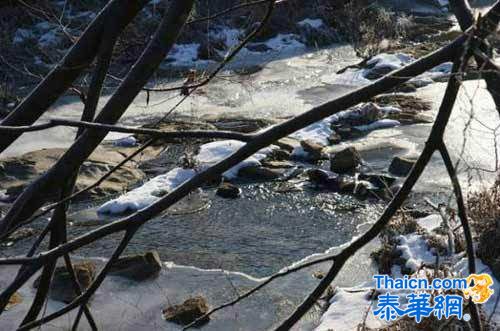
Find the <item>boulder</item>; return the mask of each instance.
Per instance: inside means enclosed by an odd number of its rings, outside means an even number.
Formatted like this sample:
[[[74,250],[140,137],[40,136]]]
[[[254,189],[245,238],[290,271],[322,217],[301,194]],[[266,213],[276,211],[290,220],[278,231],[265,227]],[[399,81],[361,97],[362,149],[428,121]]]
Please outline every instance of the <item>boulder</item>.
[[[320,160],[323,156],[323,155],[322,151],[325,146],[322,145],[314,141],[307,139],[308,140],[303,140],[300,142],[301,146],[308,155],[311,160],[315,161]]]
[[[110,275],[117,276],[137,281],[141,281],[152,278],[157,276],[161,270],[162,264],[158,252],[154,251],[150,251],[139,255],[125,256],[120,258],[114,263],[112,265],[109,272]]]
[[[11,157],[0,159],[0,191],[5,190],[7,195],[11,197],[15,197],[21,193],[28,184],[43,174],[58,160],[65,150],[60,148],[54,148],[52,149],[44,149],[27,153],[20,156]],[[123,160],[125,156],[116,150],[105,148],[99,148],[81,165],[79,176],[76,185],[76,190],[80,190],[94,183],[116,165]],[[142,171],[134,167],[133,162],[128,165],[123,166],[106,179],[101,185],[79,196],[77,200],[83,200],[115,194],[121,193],[129,186],[144,179],[145,175]],[[49,192],[53,198],[57,197],[58,191]]]
[[[272,169],[261,166],[256,165],[252,165],[247,167],[241,168],[238,173],[239,176],[245,178],[252,180],[274,180],[279,178],[283,173],[283,172],[276,169]]]
[[[204,315],[209,311],[209,307],[205,298],[198,296],[193,298],[188,299],[181,304],[167,307],[163,311],[163,316],[165,320],[176,323],[182,325],[187,325],[193,322]],[[201,325],[208,322],[209,318],[208,317],[201,321],[196,325]]]
[[[74,300],[77,296],[71,276],[66,267],[67,266],[60,266],[55,269],[49,292],[49,297],[54,300],[66,303],[69,303]],[[82,290],[87,289],[95,278],[95,265],[90,261],[73,264],[73,267],[79,283]],[[40,277],[33,282],[34,288],[38,288],[40,281]]]
[[[356,168],[361,162],[361,157],[357,150],[353,147],[349,147],[338,152],[331,155],[330,162],[330,170],[336,173],[342,173],[353,172]]]
[[[239,197],[241,194],[241,189],[234,185],[230,183],[226,182],[223,182],[218,188],[216,192],[217,195],[224,198],[230,198],[234,199]]]
[[[397,157],[394,157],[389,167],[389,172],[397,176],[407,176],[411,170],[416,161],[408,158],[396,156]]]

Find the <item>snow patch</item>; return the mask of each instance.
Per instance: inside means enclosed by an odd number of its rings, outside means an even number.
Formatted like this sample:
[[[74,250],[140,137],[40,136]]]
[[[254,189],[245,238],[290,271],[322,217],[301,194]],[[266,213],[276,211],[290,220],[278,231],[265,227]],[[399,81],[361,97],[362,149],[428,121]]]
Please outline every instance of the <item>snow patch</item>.
[[[441,225],[442,219],[440,215],[436,215],[434,214],[423,218],[417,219],[417,223],[423,228],[429,232],[431,232],[435,229],[439,227]]]
[[[298,40],[299,36],[292,34],[279,34],[273,38],[272,38],[265,42],[265,45],[272,49],[272,50],[284,52],[289,51],[294,51],[304,49],[307,47]]]
[[[196,156],[196,160],[203,168],[207,168],[226,158],[245,145],[245,143],[237,140],[225,140],[223,141],[218,141],[205,144],[201,146],[199,154]],[[250,157],[223,173],[223,176],[228,179],[233,179],[237,177],[240,169],[250,166],[257,165],[261,165],[260,161],[266,157],[270,153],[277,148],[275,145],[262,149]]]
[[[400,244],[397,246],[397,250],[402,252],[402,256],[406,261],[405,266],[413,271],[418,270],[423,264],[430,265],[434,264],[436,259],[434,255],[430,251],[425,239],[420,235],[414,234],[410,234],[405,236],[399,236],[398,239]]]
[[[324,26],[324,23],[322,19],[313,19],[307,18],[297,23],[297,25],[302,26],[310,26],[311,28],[318,29]]]
[[[133,212],[145,208],[159,200],[160,197],[170,192],[188,180],[195,176],[196,172],[192,169],[174,168],[174,169],[162,175],[153,178],[141,186],[124,194],[117,198],[105,203],[98,209],[98,213],[105,214],[122,214],[126,212]]]
[[[349,289],[337,288],[336,292],[330,301],[330,305],[326,312],[322,315],[319,326],[314,331],[327,331],[331,330],[340,331],[348,331],[357,330],[360,323],[362,323],[366,315],[366,325],[367,329],[378,329],[384,326],[383,322],[375,317],[369,310],[375,308],[376,301],[370,299],[372,289],[359,289],[355,288]]]

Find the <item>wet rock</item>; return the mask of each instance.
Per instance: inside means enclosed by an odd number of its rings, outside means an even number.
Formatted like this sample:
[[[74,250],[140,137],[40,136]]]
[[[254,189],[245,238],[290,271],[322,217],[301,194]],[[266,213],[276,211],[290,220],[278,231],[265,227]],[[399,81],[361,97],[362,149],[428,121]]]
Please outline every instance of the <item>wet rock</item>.
[[[395,156],[397,157],[394,157],[389,167],[389,172],[397,176],[404,176],[408,175],[416,161],[414,160],[403,157]]]
[[[295,150],[294,149],[300,146],[300,142],[297,140],[293,138],[285,137],[275,142],[274,144],[287,151],[290,153],[291,153]]]
[[[241,194],[241,189],[230,183],[226,182],[221,184],[218,188],[216,192],[217,195],[224,198],[229,198],[233,199],[238,198]]]
[[[384,188],[392,186],[396,179],[395,177],[380,174],[366,173],[363,173],[359,174],[358,179],[367,181],[378,188]]]
[[[328,140],[329,144],[333,145],[335,144],[339,144],[341,142],[342,138],[337,132],[333,132],[328,138]]]
[[[316,184],[316,185],[331,186],[337,186],[337,180],[336,175],[332,173],[322,169],[308,169],[306,172],[310,182]]]
[[[162,264],[158,252],[154,251],[150,251],[140,255],[126,256],[118,259],[111,267],[109,273],[110,275],[123,277],[129,279],[136,281],[141,281],[152,278],[157,276],[161,270]]]
[[[262,180],[260,181],[273,180],[278,179],[282,174],[283,172],[276,169],[270,169],[265,167],[254,165],[256,166],[252,166],[241,168],[238,173],[239,176],[245,178],[252,180]]]
[[[58,148],[53,148],[30,152],[20,156],[4,158],[0,160],[0,190],[5,190],[8,196],[15,197],[21,193],[28,184],[43,174],[58,160],[65,150]],[[80,190],[94,183],[110,170],[113,167],[123,160],[125,156],[118,151],[105,148],[99,148],[82,164],[76,186],[76,190]],[[133,163],[128,163],[132,166],[123,166],[106,179],[100,186],[78,196],[77,200],[83,200],[115,194],[121,193],[130,185],[144,179],[145,175],[142,171],[134,167]],[[58,192],[53,190],[51,197],[56,197]]]
[[[357,150],[353,147],[349,147],[338,152],[331,155],[330,162],[330,170],[336,173],[342,173],[353,172],[356,168],[361,162],[361,157]]]
[[[300,142],[301,146],[308,155],[308,156],[311,160],[316,161],[322,159],[323,155],[322,151],[325,146],[311,140],[307,139],[308,140],[303,140]]]
[[[380,65],[378,66],[373,68],[365,72],[364,77],[370,80],[375,80],[380,78],[386,75],[394,70],[394,68],[390,66],[384,66]]]
[[[56,301],[60,301],[66,303],[73,301],[77,296],[70,274],[65,266],[60,266],[55,269],[49,293],[50,298]],[[91,262],[84,262],[80,263],[72,264],[79,283],[82,289],[83,290],[87,289],[95,278],[95,265]],[[38,288],[40,280],[40,276],[33,284],[34,288]]]
[[[163,316],[165,320],[176,323],[182,325],[187,325],[193,322],[207,313],[209,309],[206,299],[200,296],[188,299],[181,304],[168,307],[163,310]],[[200,325],[209,322],[209,317],[201,321],[198,325]]]
[[[337,178],[337,182],[338,190],[343,193],[354,193],[354,191],[356,186],[356,182],[354,178],[350,176],[342,175]]]

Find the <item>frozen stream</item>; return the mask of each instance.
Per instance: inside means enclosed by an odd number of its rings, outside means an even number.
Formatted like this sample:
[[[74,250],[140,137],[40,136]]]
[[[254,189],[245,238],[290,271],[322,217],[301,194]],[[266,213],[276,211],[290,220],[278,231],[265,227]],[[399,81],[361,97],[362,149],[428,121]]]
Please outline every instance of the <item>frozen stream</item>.
[[[212,306],[235,296],[234,287],[240,292],[254,285],[263,277],[310,255],[342,245],[361,233],[380,213],[381,207],[329,192],[310,190],[295,192],[279,193],[275,183],[243,186],[243,197],[229,202],[215,196],[213,188],[192,199],[204,207],[199,212],[184,214],[166,214],[146,224],[129,247],[129,252],[141,252],[147,249],[157,249],[164,261],[171,261],[157,280],[134,286],[121,280],[110,278],[99,291],[93,303],[98,318],[104,330],[127,329],[143,330],[178,328],[161,320],[159,312],[166,304],[182,302],[186,297],[198,294],[205,295]],[[269,58],[260,72],[247,76],[232,76],[227,79],[217,79],[182,105],[175,114],[202,117],[206,115],[237,113],[250,117],[283,118],[295,115],[356,88],[358,81],[337,81],[335,71],[358,61],[349,47],[338,45],[326,50],[305,52],[298,48],[283,58]],[[499,122],[491,100],[482,83],[468,82],[462,91],[446,136],[453,156],[462,155],[469,168],[495,169],[495,139],[490,129],[495,129]],[[270,327],[290,313],[293,308],[318,281],[310,275],[313,271],[327,267],[321,266],[281,279],[258,295],[217,315],[204,329],[211,330],[262,330]],[[394,155],[418,155],[431,125],[422,124],[375,131],[356,141],[343,144],[355,144],[372,167],[378,170],[386,169]],[[69,146],[74,133],[72,129],[57,128],[24,136],[5,152],[5,157],[43,148]],[[152,95],[149,106],[145,107],[145,95],[140,94],[127,112],[121,123],[138,126],[147,120],[161,115],[179,100],[168,95]],[[336,285],[351,286],[367,281],[375,270],[369,254],[378,243],[373,243],[353,258],[336,281]],[[435,157],[418,186],[421,194],[449,192],[449,184],[439,158]],[[82,105],[67,96],[41,120],[51,117],[78,118]],[[108,240],[80,251],[81,255],[93,257],[108,256],[117,242],[117,236],[111,236]],[[474,188],[491,182],[492,176],[485,172],[463,170],[460,175],[466,188],[470,177]],[[445,84],[434,84],[417,91],[418,95],[438,106],[444,90]],[[3,330],[13,329],[13,322],[28,306],[24,303],[7,313],[1,323]],[[74,220],[97,220],[94,205],[71,214]],[[318,315],[313,313],[297,329],[309,329],[316,323]],[[0,285],[4,285],[14,271],[3,267],[0,271]],[[20,255],[25,247],[17,245],[3,251],[9,255]],[[68,322],[65,317],[46,329],[67,328]],[[71,227],[71,235],[77,235],[89,229],[85,227]],[[23,296],[32,296],[33,290],[28,285],[20,291]],[[240,58],[238,65],[256,64],[250,55],[244,64]],[[223,269],[233,271],[228,273],[209,269]],[[51,303],[47,310],[55,309],[56,303]],[[118,321],[108,316],[121,316]]]

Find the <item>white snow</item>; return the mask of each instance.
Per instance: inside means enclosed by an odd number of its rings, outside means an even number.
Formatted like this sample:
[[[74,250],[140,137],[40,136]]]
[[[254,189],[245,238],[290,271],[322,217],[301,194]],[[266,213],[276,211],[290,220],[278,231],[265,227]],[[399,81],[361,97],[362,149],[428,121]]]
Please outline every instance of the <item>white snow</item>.
[[[366,315],[366,327],[369,329],[377,329],[384,326],[383,322],[375,317],[371,312],[376,303],[376,300],[370,300],[371,289],[345,288],[337,288],[335,294],[330,301],[330,305],[326,312],[322,315],[319,326],[314,331],[348,331],[357,330],[360,323],[362,323]]]
[[[431,232],[435,229],[439,227],[441,225],[442,219],[440,215],[437,215],[433,214],[423,218],[417,219],[417,223],[423,228],[429,232]]]
[[[180,66],[191,66],[195,64],[203,65],[210,63],[210,61],[198,59],[198,51],[201,45],[197,43],[188,43],[186,44],[176,44],[168,55],[166,59],[168,60],[171,65]]]
[[[230,48],[235,46],[239,44],[240,42],[240,37],[242,36],[243,32],[243,31],[239,29],[231,28],[224,26],[222,26],[210,32],[211,37],[217,39],[223,40],[227,48]]]
[[[294,51],[307,48],[306,46],[298,40],[299,36],[292,34],[279,34],[273,38],[272,38],[265,42],[266,45],[273,50],[283,52]]]
[[[196,174],[195,170],[191,169],[176,168],[164,174],[153,178],[141,186],[124,194],[117,198],[105,203],[98,209],[98,213],[107,214],[122,214],[126,212],[133,212],[147,207],[157,201],[163,195],[170,192],[183,183],[191,178]]]
[[[393,54],[382,53],[382,54],[377,55],[370,59],[367,63],[367,65],[372,66],[373,64],[373,68],[388,67],[394,70],[401,68],[401,67],[414,61],[415,59],[411,56],[403,53],[399,53]]]
[[[196,161],[204,168],[209,167],[224,159],[246,144],[245,143],[237,140],[225,140],[223,141],[218,141],[205,144],[201,146],[199,153],[196,157]],[[260,150],[255,154],[223,173],[223,176],[228,179],[232,179],[238,177],[238,171],[243,168],[254,165],[261,165],[260,160],[264,159],[276,146],[271,146]]]
[[[300,26],[309,26],[315,29],[318,29],[325,25],[324,24],[323,20],[318,18],[319,19],[313,19],[307,18],[297,23]]]
[[[413,271],[415,271],[419,268],[424,264],[429,265],[434,265],[436,258],[430,251],[428,246],[423,236],[415,234],[410,234],[405,236],[398,236],[399,244],[396,249],[401,252],[403,257],[406,261],[405,266]]]
[[[325,145],[329,144],[327,139],[333,132],[330,127],[331,123],[331,116],[322,120],[312,124],[290,135],[290,137],[300,140],[310,140]],[[300,155],[301,146],[295,149]]]

